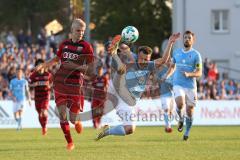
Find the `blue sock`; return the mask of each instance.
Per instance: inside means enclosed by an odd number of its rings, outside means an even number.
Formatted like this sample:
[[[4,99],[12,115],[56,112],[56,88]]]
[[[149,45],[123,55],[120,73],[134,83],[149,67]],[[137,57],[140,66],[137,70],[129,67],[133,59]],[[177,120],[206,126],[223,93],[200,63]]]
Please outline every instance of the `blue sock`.
[[[183,135],[188,136],[189,136],[189,133],[192,126],[193,118],[191,117],[186,117],[186,127],[185,134]]]
[[[21,123],[22,119],[23,118],[19,117],[18,126],[21,127]]]
[[[171,125],[169,119],[168,113],[164,112],[164,119],[166,127],[171,127]]]
[[[122,136],[126,135],[125,130],[123,126],[124,125],[120,125],[113,127],[109,128],[108,133],[107,131],[107,135],[117,135]]]
[[[18,125],[19,123],[19,118],[15,118],[15,119],[17,123]]]
[[[20,119],[19,118],[15,118],[17,125],[17,129],[19,129],[19,123]]]

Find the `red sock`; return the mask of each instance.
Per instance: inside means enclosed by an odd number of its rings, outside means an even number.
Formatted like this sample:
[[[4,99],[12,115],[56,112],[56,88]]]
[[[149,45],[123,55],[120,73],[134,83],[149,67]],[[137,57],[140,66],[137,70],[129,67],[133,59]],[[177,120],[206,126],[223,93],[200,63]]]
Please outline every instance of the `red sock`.
[[[71,136],[70,131],[70,127],[68,122],[67,121],[65,122],[60,122],[61,127],[63,132],[65,136],[65,140],[66,139],[68,143],[72,143],[73,142]]]
[[[42,117],[42,128],[46,128],[47,121],[48,117],[47,116],[43,116],[45,117]]]
[[[94,118],[93,122],[94,128],[98,128],[100,124],[100,121],[101,117],[98,117]]]
[[[40,124],[43,129],[43,120],[41,116],[39,114],[39,118],[38,116]]]

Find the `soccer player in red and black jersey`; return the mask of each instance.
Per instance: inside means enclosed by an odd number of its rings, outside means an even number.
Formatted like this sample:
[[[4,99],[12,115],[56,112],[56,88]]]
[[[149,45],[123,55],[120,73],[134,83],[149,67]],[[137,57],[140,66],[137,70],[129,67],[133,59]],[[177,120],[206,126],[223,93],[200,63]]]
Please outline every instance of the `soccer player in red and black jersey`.
[[[103,74],[103,66],[101,65],[100,64],[97,68],[97,76],[92,82],[93,92],[91,105],[92,109],[92,117],[94,128],[96,128],[96,129],[100,127],[100,124],[101,118],[103,114],[104,110],[104,106],[107,96],[108,81],[109,81],[106,75]]]
[[[67,149],[70,150],[74,149],[74,144],[70,132],[70,126],[67,117],[67,107],[69,110],[69,116],[70,120],[75,126],[77,133],[81,133],[82,129],[82,125],[80,121],[76,121],[76,118],[79,112],[83,111],[83,104],[84,98],[82,92],[82,88],[84,77],[86,73],[93,75],[94,73],[93,69],[90,68],[94,66],[94,62],[93,51],[92,46],[87,42],[83,40],[84,30],[85,32],[86,25],[84,21],[80,19],[75,19],[72,24],[71,29],[71,38],[64,41],[60,44],[58,52],[56,57],[45,63],[38,65],[34,70],[38,70],[42,68],[47,68],[56,64],[61,63],[60,67],[53,77],[53,86],[55,97],[55,101],[59,112],[60,124],[66,140],[68,144],[67,145]]]
[[[46,135],[47,133],[47,127],[46,127],[48,116],[48,112],[50,96],[50,86],[52,79],[51,73],[42,69],[40,70],[32,73],[29,78],[30,80],[30,86],[34,87],[34,93],[35,107],[38,113],[39,122],[40,122],[42,129],[42,135]],[[35,66],[45,62],[41,59],[38,59],[35,64]]]

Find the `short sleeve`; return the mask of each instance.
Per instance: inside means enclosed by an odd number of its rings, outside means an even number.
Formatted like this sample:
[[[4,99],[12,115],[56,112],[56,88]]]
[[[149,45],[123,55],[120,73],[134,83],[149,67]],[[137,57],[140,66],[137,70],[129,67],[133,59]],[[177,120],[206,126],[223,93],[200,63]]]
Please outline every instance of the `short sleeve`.
[[[62,42],[59,47],[58,52],[57,50],[57,55],[60,59],[62,56],[62,51],[64,46],[63,42]]]
[[[202,59],[200,53],[197,52],[196,56],[195,65],[196,68],[202,68]]]
[[[88,56],[86,57],[87,63],[92,63],[94,60],[94,55],[93,46],[92,48],[91,44],[87,43],[86,44],[85,48],[86,46],[85,54]]]

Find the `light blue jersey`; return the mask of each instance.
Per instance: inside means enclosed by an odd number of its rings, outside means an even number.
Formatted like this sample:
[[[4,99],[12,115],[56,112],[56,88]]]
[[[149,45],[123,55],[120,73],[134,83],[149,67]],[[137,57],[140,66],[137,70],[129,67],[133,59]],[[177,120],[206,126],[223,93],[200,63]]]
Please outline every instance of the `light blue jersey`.
[[[163,82],[161,83],[159,83],[160,95],[162,97],[170,97],[174,94],[172,92],[173,86],[173,82],[172,84],[173,78],[171,75],[170,77]],[[164,77],[164,76],[167,72],[168,71],[168,67],[165,65],[164,65],[161,71],[157,71],[157,79],[159,80]]]
[[[202,61],[200,53],[196,50],[192,48],[192,49],[186,52],[182,49],[178,49],[174,50],[173,55],[173,63],[177,64],[176,65],[176,69],[173,76],[173,84],[174,86],[177,85],[181,86],[185,88],[193,89],[196,88],[196,78],[191,78],[193,77],[188,78],[184,76],[183,72],[194,72],[198,67],[202,67]]]
[[[155,67],[155,65],[153,61],[150,61],[146,66],[146,67],[140,69],[140,68],[137,62],[131,65],[130,69],[129,67],[128,69],[125,77],[126,81],[126,85],[130,93],[136,98],[140,98],[143,92],[145,91],[147,79],[149,78],[149,74],[152,72]]]
[[[9,87],[14,97],[16,97],[16,100],[19,101],[24,101],[26,98],[26,87],[28,87],[28,83],[27,80],[26,80],[23,78],[20,80],[16,78],[15,78],[11,80],[10,83],[10,87]]]

